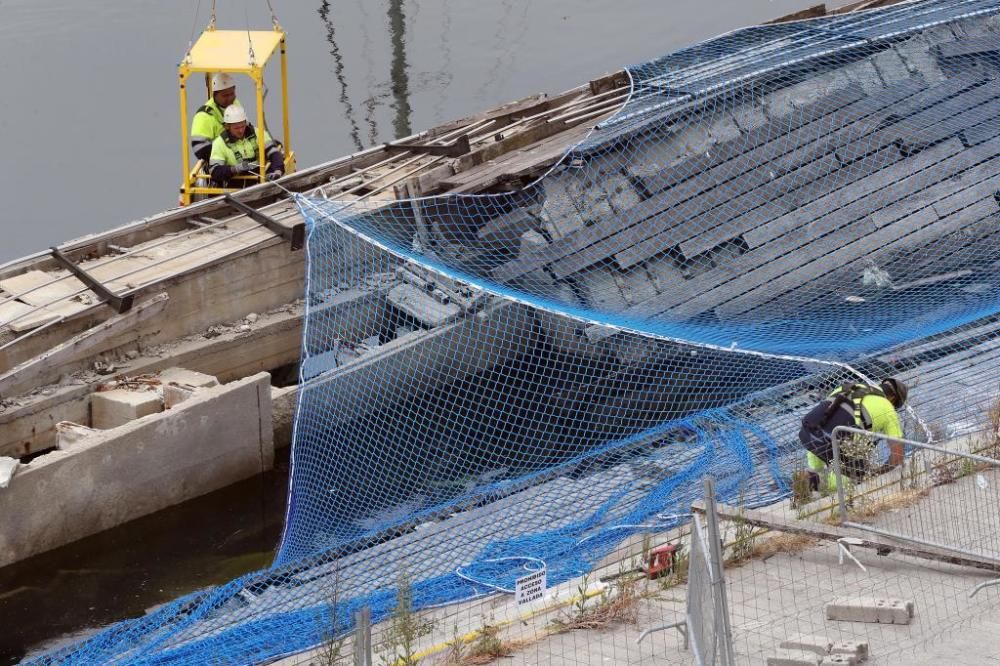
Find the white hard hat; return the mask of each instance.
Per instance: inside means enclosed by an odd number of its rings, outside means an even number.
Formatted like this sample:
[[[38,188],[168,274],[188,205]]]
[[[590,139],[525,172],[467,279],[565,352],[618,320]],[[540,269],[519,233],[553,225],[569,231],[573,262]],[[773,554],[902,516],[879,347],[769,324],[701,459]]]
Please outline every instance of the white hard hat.
[[[242,122],[248,120],[245,111],[240,105],[233,104],[225,108],[223,116],[223,122],[228,124]]]
[[[234,79],[229,74],[220,72],[213,75],[211,85],[213,92],[224,90],[235,87],[236,84]]]

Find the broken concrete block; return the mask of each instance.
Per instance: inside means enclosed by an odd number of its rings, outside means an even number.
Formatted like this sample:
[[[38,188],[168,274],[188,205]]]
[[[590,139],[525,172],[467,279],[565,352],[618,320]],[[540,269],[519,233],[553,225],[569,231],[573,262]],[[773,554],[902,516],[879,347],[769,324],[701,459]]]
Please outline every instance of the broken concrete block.
[[[766,662],[767,666],[816,666],[820,663],[821,657],[809,651],[793,650],[787,650],[776,656],[769,656]]]
[[[898,599],[878,599],[863,597],[841,597],[826,605],[825,609],[827,619],[834,620],[873,623],[898,624],[908,624],[911,618],[912,602],[908,603]]]
[[[95,429],[68,421],[62,421],[57,423],[55,427],[56,433],[56,448],[60,450],[65,450],[95,432]]]
[[[20,462],[18,459],[10,457],[0,457],[0,489],[7,488],[18,467],[20,466]]]
[[[849,654],[832,654],[824,657],[821,663],[821,666],[840,666],[844,665],[855,666],[859,661],[855,655]]]
[[[163,386],[163,405],[165,410],[170,409],[188,399],[198,390],[197,387],[172,382]]]
[[[449,322],[457,318],[462,312],[462,308],[453,303],[442,303],[431,295],[408,283],[404,283],[393,287],[387,295],[387,300],[395,307],[408,314],[427,326],[432,328]]]
[[[840,641],[833,644],[830,650],[831,654],[843,654],[854,655],[858,661],[863,661],[867,659],[869,655],[869,646],[867,642],[863,641]]]
[[[825,655],[829,654],[833,645],[833,641],[825,637],[805,635],[799,635],[781,642],[779,647],[783,648],[813,652],[819,655]]]
[[[877,601],[877,622],[884,624],[909,624],[912,615],[905,602],[898,599],[881,599]]]
[[[177,384],[203,388],[218,386],[219,382],[215,376],[178,367],[172,367],[166,369],[159,373],[161,382],[165,385],[172,382]]]
[[[111,429],[147,415],[158,413],[163,410],[160,396],[154,391],[135,391],[124,389],[114,390],[94,393],[91,398],[92,424],[94,428],[104,430]]]

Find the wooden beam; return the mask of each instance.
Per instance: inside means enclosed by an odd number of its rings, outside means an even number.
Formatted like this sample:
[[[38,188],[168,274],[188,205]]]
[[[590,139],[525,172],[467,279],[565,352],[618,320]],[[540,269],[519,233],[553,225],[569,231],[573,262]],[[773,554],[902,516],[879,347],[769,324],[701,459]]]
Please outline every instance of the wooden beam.
[[[721,519],[740,522],[785,533],[807,536],[823,540],[835,542],[843,538],[851,538],[853,545],[874,549],[881,554],[896,553],[916,558],[992,571],[1000,571],[1000,562],[986,557],[980,558],[954,553],[943,549],[880,537],[872,537],[865,532],[828,524],[803,520],[789,520],[757,510],[740,510],[718,503],[717,512]],[[700,500],[692,503],[692,511],[704,514],[705,509],[704,503]]]
[[[125,343],[118,337],[132,328],[138,334],[137,324],[147,320],[161,312],[169,299],[168,293],[161,293],[135,307],[126,313],[115,316],[83,332],[0,375],[0,396],[9,396],[34,384],[41,384],[56,379],[64,366],[78,360],[83,356],[95,354],[113,346],[120,346]]]
[[[825,16],[827,12],[825,4],[821,4],[823,3],[767,21],[762,25],[776,24]]]

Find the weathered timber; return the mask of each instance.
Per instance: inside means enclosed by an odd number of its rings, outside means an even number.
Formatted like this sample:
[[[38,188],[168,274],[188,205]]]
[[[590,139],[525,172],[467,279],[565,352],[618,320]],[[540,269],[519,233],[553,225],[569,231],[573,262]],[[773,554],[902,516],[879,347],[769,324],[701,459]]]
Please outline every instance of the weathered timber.
[[[772,24],[776,24],[800,20],[825,16],[827,12],[825,4],[822,3],[764,22],[763,25]]]
[[[1000,571],[1000,561],[984,556],[980,558],[970,555],[963,555],[939,548],[879,536],[875,537],[861,530],[805,520],[790,520],[758,510],[748,509],[737,509],[721,504],[716,504],[717,515],[724,520],[728,520],[785,533],[813,537],[817,539],[836,542],[846,538],[852,539],[851,545],[874,549],[881,554],[895,553],[920,559],[992,571]],[[703,515],[706,509],[703,501],[697,501],[692,504],[692,510]]]
[[[768,243],[770,239],[797,232],[797,237],[801,237],[802,225],[816,219],[808,238],[801,238],[805,242],[841,228],[843,222],[839,216],[825,214],[855,202],[884,188],[940,161],[942,156],[953,155],[961,150],[954,142],[905,160],[892,148],[868,156],[860,167],[843,174],[856,176],[852,183],[840,178],[841,188],[781,217],[774,218],[766,225],[743,236],[751,251],[727,265],[715,268],[659,296],[643,306],[657,312],[669,311],[676,316],[689,316],[706,310],[732,297],[765,283],[789,270],[790,266],[779,260],[790,253],[798,251],[798,244]],[[905,183],[899,186],[899,198],[909,193]],[[864,203],[856,203],[858,214],[865,215]],[[681,309],[677,307],[691,300],[690,305]],[[876,167],[894,164],[880,170]]]
[[[721,168],[713,172],[700,170],[687,163],[682,169],[684,176],[678,168],[668,169],[669,174],[659,180],[642,183],[646,191],[669,188],[664,200],[658,199],[653,204],[643,202],[611,219],[601,221],[526,257],[521,257],[506,264],[494,271],[494,276],[501,280],[513,279],[549,263],[578,252],[580,257],[571,266],[564,266],[561,270],[567,274],[603,259],[621,244],[632,245],[635,239],[605,240],[610,236],[623,233],[631,227],[641,223],[644,228],[650,226],[651,220],[674,219],[663,214],[662,210],[695,198],[719,179],[723,180],[733,177],[725,172],[731,168],[729,161],[737,158],[745,149],[746,141],[737,138],[713,151],[712,163],[721,160],[717,165]],[[760,139],[765,142],[772,137],[768,134],[770,128],[759,130]],[[596,244],[600,245],[583,253],[579,251]],[[590,260],[588,264],[582,265],[576,263]]]
[[[993,54],[1000,51],[1000,35],[966,39],[940,44],[933,47],[939,58],[952,58],[983,54]]]
[[[133,340],[137,325],[148,320],[161,312],[169,299],[165,292],[139,304],[126,313],[116,315],[100,324],[33,358],[0,375],[0,396],[8,396],[34,385],[43,384],[58,380],[67,365],[84,355],[98,353],[110,347],[124,345],[121,335],[128,332]]]
[[[988,198],[992,191],[992,180],[1000,170],[1000,157],[962,175],[963,180],[946,180],[939,188],[930,190],[927,198],[917,197],[882,217],[864,214],[862,203],[852,204],[854,210],[833,211],[811,223],[813,241],[795,248],[789,263],[779,275],[765,269],[762,273],[771,275],[759,284],[756,276],[743,282],[743,294],[716,307],[716,312],[732,315],[750,311],[755,307],[773,300],[784,291],[801,288],[813,280],[828,273],[831,268],[846,265],[860,258],[875,258],[887,247],[908,236],[907,243],[915,242],[914,232],[928,225],[933,225],[932,233],[945,233],[950,225],[938,224],[939,218],[951,215],[953,203],[942,203],[946,209],[943,216],[938,214],[933,197],[941,197],[956,188],[972,185],[968,194],[976,201]],[[895,182],[883,189],[872,193],[876,197],[898,197],[919,190],[927,176],[917,173]],[[946,160],[931,170],[941,170],[939,177],[953,175]],[[959,224],[965,215],[959,215],[954,218]],[[963,182],[967,177],[972,183]],[[965,157],[963,152],[956,157]]]

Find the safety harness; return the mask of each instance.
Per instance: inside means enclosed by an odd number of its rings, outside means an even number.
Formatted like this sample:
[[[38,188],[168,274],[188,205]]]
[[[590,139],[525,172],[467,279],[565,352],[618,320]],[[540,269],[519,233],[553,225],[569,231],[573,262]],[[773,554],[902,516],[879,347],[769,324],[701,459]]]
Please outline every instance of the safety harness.
[[[830,404],[825,411],[819,425],[824,431],[828,423],[838,409],[845,409],[853,414],[854,422],[867,430],[872,429],[872,421],[868,412],[861,403],[865,397],[872,395],[886,398],[885,392],[878,388],[864,384],[844,383],[833,397]]]

